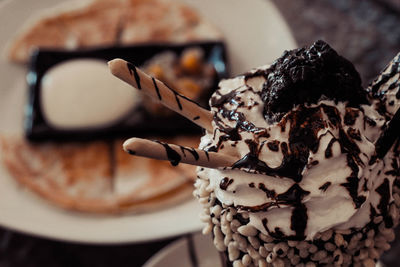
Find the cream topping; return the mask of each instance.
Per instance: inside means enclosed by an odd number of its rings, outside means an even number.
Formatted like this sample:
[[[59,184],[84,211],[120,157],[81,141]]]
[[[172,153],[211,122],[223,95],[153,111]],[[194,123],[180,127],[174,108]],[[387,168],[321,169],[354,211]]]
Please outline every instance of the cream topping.
[[[369,163],[375,151],[374,143],[380,135],[382,126],[386,123],[385,117],[378,113],[373,105],[362,105],[358,108],[347,107],[345,102],[334,103],[330,100],[321,101],[317,104],[296,106],[277,123],[268,124],[263,115],[264,104],[259,95],[265,79],[261,73],[248,79],[245,75],[222,81],[211,102],[215,119],[213,123],[214,131],[203,136],[200,147],[204,149],[236,156],[239,160],[252,152],[250,143],[254,143],[258,150],[258,159],[271,168],[276,168],[282,165],[290,138],[290,130],[296,122],[289,117],[303,110],[313,109],[313,113],[323,126],[315,131],[319,147],[309,153],[306,166],[301,170],[301,179],[290,177],[273,173],[262,173],[244,168],[228,170],[202,169],[198,174],[200,178],[210,180],[210,190],[214,191],[218,200],[225,205],[236,207],[240,211],[248,211],[250,218],[249,223],[265,234],[275,237],[281,236],[311,239],[318,233],[331,228],[338,229],[361,228],[370,221],[371,207],[380,214],[379,204],[383,196],[378,188],[388,180],[389,188],[389,202],[392,202],[391,188],[396,175],[386,173],[392,168],[391,161],[394,156],[391,150],[383,160],[379,160],[371,165]],[[219,107],[212,103],[227,97],[231,97]],[[346,148],[357,146],[359,153],[347,153]],[[243,114],[241,127],[237,127],[237,121],[234,117]],[[228,186],[221,186],[225,178],[231,180]],[[294,195],[298,194],[294,201],[288,192],[293,189]],[[257,70],[265,70],[269,66],[264,66]],[[304,223],[303,233],[298,232]],[[233,111],[236,115],[223,113]],[[230,130],[230,138],[225,137]],[[332,111],[336,112],[336,117],[332,115]],[[335,125],[335,119],[340,121]]]

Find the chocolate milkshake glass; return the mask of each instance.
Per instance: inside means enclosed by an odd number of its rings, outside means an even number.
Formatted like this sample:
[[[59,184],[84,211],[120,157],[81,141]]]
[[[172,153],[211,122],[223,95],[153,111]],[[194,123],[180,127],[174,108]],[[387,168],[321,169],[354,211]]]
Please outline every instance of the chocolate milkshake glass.
[[[195,193],[204,209],[202,220],[208,225],[202,230],[205,234],[212,233],[216,248],[224,255],[228,266],[374,266],[382,252],[390,248],[389,243],[395,239],[393,228],[398,222],[398,191],[396,184],[399,174],[399,148],[395,145],[381,158],[377,157],[375,143],[397,109],[383,109],[389,100],[399,105],[399,100],[389,93],[387,98],[381,97],[383,91],[388,89],[388,77],[382,82],[379,77],[368,91],[362,88],[359,75],[351,63],[339,55],[324,42],[318,41],[309,47],[286,52],[270,66],[264,66],[232,79],[222,81],[210,101],[213,118],[213,131],[208,132],[202,137],[200,148],[204,150],[233,156],[239,159],[231,167],[217,169],[199,167]],[[393,75],[397,74],[390,82],[398,92],[398,64],[393,67],[393,63],[386,68],[394,68]]]
[[[132,155],[168,160],[176,166],[179,162],[198,165],[194,194],[203,206],[202,220],[206,223],[203,233],[212,233],[215,245],[224,257],[226,266],[374,266],[381,254],[390,248],[389,242],[395,239],[393,228],[398,224],[400,203],[399,184],[400,168],[398,132],[400,124],[400,81],[400,55],[399,53],[367,90],[362,87],[360,77],[352,64],[337,54],[326,42],[318,41],[311,46],[286,52],[271,65],[258,68],[235,78],[221,81],[218,88],[210,100],[211,112],[205,109],[139,70],[135,66],[120,59],[109,62],[111,73],[202,127],[205,131],[198,149],[185,147],[137,138],[131,138],[124,143],[124,149]]]

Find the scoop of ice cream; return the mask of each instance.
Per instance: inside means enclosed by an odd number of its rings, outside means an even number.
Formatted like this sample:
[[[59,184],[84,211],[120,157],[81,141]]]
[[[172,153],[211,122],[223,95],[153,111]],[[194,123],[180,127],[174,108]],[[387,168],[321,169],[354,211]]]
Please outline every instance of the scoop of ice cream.
[[[236,156],[239,160],[230,168],[222,170],[200,168],[198,174],[201,179],[210,179],[209,190],[214,192],[219,202],[227,206],[232,206],[240,212],[249,212],[249,224],[263,233],[277,239],[310,240],[318,233],[328,229],[346,229],[363,227],[376,215],[386,215],[389,203],[393,201],[391,188],[396,176],[391,160],[394,156],[391,151],[384,160],[370,161],[375,152],[375,143],[387,118],[376,110],[367,100],[367,92],[361,88],[358,74],[352,65],[320,40],[311,47],[287,52],[271,66],[265,66],[238,77],[222,81],[210,101],[214,118],[213,125],[214,131],[203,136],[200,148]],[[291,76],[293,72],[300,75]]]

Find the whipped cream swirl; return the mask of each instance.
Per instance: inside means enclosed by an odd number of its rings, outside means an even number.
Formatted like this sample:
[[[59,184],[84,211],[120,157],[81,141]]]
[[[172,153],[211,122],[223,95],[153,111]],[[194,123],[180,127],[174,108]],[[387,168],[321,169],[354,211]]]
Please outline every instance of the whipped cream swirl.
[[[264,66],[246,74],[232,79],[222,81],[210,101],[214,118],[213,124],[214,132],[204,134],[199,148],[235,156],[239,159],[232,168],[220,169],[199,168],[198,173],[199,179],[210,179],[210,189],[222,204],[235,207],[239,212],[249,212],[249,223],[260,231],[277,239],[312,240],[315,235],[328,229],[344,229],[361,228],[370,222],[373,216],[386,214],[392,200],[392,186],[398,174],[398,166],[393,165],[396,161],[391,149],[384,159],[372,160],[376,149],[374,144],[381,134],[381,130],[390,118],[390,114],[383,114],[378,111],[377,105],[363,104],[349,105],[348,101],[321,99],[316,103],[297,104],[278,118],[273,120],[267,120],[265,115],[266,105],[262,98],[270,67]],[[389,98],[398,105],[398,99]],[[393,222],[387,221],[388,227]]]

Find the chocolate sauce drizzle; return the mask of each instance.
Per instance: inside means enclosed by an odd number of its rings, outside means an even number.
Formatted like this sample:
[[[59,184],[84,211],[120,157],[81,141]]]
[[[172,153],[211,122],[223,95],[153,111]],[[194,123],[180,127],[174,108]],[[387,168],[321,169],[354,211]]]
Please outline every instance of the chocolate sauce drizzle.
[[[168,159],[170,162],[172,166],[176,166],[180,163],[181,159],[181,158],[180,154],[173,149],[167,144],[156,140],[153,141],[157,143],[158,143],[164,147],[166,151]]]
[[[227,177],[224,177],[221,181],[219,187],[223,190],[227,190],[228,186],[233,183],[234,180]]]
[[[289,235],[289,237],[284,234],[279,227],[275,227],[274,230],[275,231],[271,231],[268,226],[268,222],[267,218],[263,218],[265,219],[262,219],[262,223],[268,234],[272,237],[277,240],[289,240],[291,239]]]
[[[180,154],[169,146],[167,143],[165,143],[155,140],[152,141],[155,142],[163,146],[165,150],[167,155],[168,161],[170,161],[171,165],[176,166],[180,163],[182,158]],[[196,161],[199,160],[200,157],[196,150],[193,148],[186,147],[182,146],[178,146],[185,158],[186,156],[186,152],[189,152],[193,157]],[[209,156],[206,150],[204,152],[209,162]],[[135,151],[129,150],[128,152],[133,155],[135,155]]]
[[[258,188],[264,191],[268,198],[272,199],[271,201],[257,206],[244,206],[238,205],[239,210],[245,210],[251,212],[255,212],[268,211],[271,207],[283,205],[292,207],[291,225],[291,229],[295,232],[295,236],[286,236],[284,237],[290,240],[303,240],[305,237],[305,231],[307,224],[308,217],[307,212],[307,208],[302,202],[303,198],[311,193],[302,189],[299,184],[295,183],[285,192],[280,194],[276,194],[275,190],[270,190],[266,188],[264,184],[260,183]],[[279,239],[283,239],[284,235],[281,231],[270,231],[265,223],[264,225],[264,220],[267,222],[264,218],[263,223],[265,228],[270,235]]]
[[[279,151],[279,146],[280,142],[277,140],[272,141],[267,143],[268,148],[272,151],[276,151],[275,152]]]
[[[191,153],[195,160],[198,160],[199,159],[199,155],[198,154],[194,148],[182,147],[184,146],[180,146],[179,145],[180,149],[184,155],[185,157],[186,155],[185,151],[189,151],[187,152]]]
[[[325,151],[325,158],[327,158],[327,159],[332,157],[333,156],[332,147],[334,143],[338,141],[338,139],[334,138],[332,138],[328,144],[328,145]]]
[[[332,137],[325,150],[325,158],[332,158],[332,146],[338,141],[342,153],[346,155],[347,166],[351,169],[351,173],[341,185],[346,188],[357,210],[366,201],[366,197],[358,193],[361,181],[363,190],[367,191],[365,177],[359,177],[359,169],[366,167],[360,157],[360,149],[356,141],[362,141],[360,131],[353,126],[363,110],[360,104],[369,104],[368,91],[362,88],[359,75],[352,64],[340,56],[324,42],[318,41],[309,47],[286,52],[266,70],[261,70],[243,75],[245,81],[261,75],[266,79],[262,91],[258,93],[264,102],[263,117],[270,123],[277,123],[283,132],[290,125],[288,142],[266,141],[259,142],[261,135],[269,137],[268,130],[258,127],[247,121],[245,115],[237,109],[245,105],[240,97],[247,90],[253,90],[246,85],[233,90],[223,96],[218,90],[209,102],[217,111],[214,115],[214,122],[221,133],[216,144],[208,147],[208,151],[218,152],[225,141],[237,141],[242,139],[240,132],[253,133],[254,139],[243,140],[249,146],[249,152],[230,167],[252,172],[265,174],[269,176],[291,178],[295,183],[284,193],[278,194],[261,183],[257,186],[272,200],[257,206],[238,206],[239,209],[251,212],[267,211],[273,207],[287,205],[292,209],[291,228],[296,234],[286,237],[279,227],[269,230],[267,218],[262,221],[267,232],[276,239],[303,240],[308,220],[307,209],[302,201],[310,192],[303,190],[300,186],[304,170],[313,166],[310,155],[318,151],[322,135],[318,136],[319,131],[329,126],[336,129],[339,135],[330,133]],[[282,151],[283,159],[280,166],[272,168],[259,158],[260,151],[265,144],[272,151]],[[378,207],[380,213],[387,217],[390,194],[389,179],[375,190],[382,196]],[[400,71],[400,56],[393,66],[391,72],[373,85],[371,90],[375,93],[375,97],[383,97],[378,91],[379,87]],[[308,104],[317,104],[321,100],[332,100],[336,103],[345,101],[346,109],[343,122],[347,127],[343,127],[339,110],[335,107],[322,104],[315,108]],[[392,137],[400,134],[400,112],[393,118],[397,128],[386,133]],[[386,148],[381,148],[388,144],[386,140],[383,145],[377,143],[378,156],[383,157],[396,139]],[[364,126],[376,126],[376,122],[364,115]],[[326,182],[318,188],[324,192],[331,186],[331,182]],[[225,189],[229,184],[230,180],[223,180],[221,183]],[[225,125],[223,119],[233,122],[230,126]],[[255,183],[249,183],[249,187],[255,187]],[[292,110],[295,104],[297,110]],[[393,84],[389,88],[395,88]],[[400,100],[400,88],[398,96]]]
[[[328,189],[331,184],[331,182],[328,182],[324,183],[321,187],[320,185],[319,190],[323,191],[324,192]]]
[[[350,108],[346,108],[345,116],[344,117],[344,121],[345,125],[351,126],[354,125],[354,124],[356,120],[359,115],[358,110],[355,110]]]
[[[273,142],[267,143],[267,147],[273,150],[280,146],[283,156],[281,166],[272,169],[263,161],[259,159],[259,154],[264,143],[258,144],[256,140],[247,139],[243,141],[249,146],[249,153],[233,164],[232,169],[236,168],[266,174],[271,176],[291,178],[296,183],[286,193],[278,195],[272,190],[267,189],[262,183],[258,188],[264,191],[272,201],[256,206],[241,206],[237,208],[251,212],[266,211],[275,206],[288,205],[292,207],[291,228],[297,234],[288,237],[284,235],[280,229],[268,230],[272,237],[298,240],[304,239],[308,216],[306,207],[301,201],[303,197],[310,193],[303,190],[298,184],[302,179],[303,171],[307,166],[310,154],[318,151],[320,140],[324,135],[318,136],[318,132],[328,126],[323,114],[325,113],[331,126],[338,129],[340,135],[336,138],[330,131],[332,137],[325,151],[325,158],[332,158],[332,147],[335,142],[339,143],[342,153],[347,154],[347,162],[352,171],[351,175],[347,178],[347,182],[342,184],[348,191],[353,200],[354,204],[358,209],[367,198],[358,195],[358,191],[360,179],[358,177],[359,170],[358,165],[363,164],[359,156],[360,150],[354,140],[360,140],[359,132],[351,129],[346,132],[342,127],[340,114],[336,107],[321,105],[317,107],[308,107],[300,104],[297,109],[289,112],[278,124],[284,130],[289,121],[290,125],[288,143],[284,142],[278,143]],[[245,125],[239,112],[226,110],[223,101],[215,101],[211,104],[219,106],[219,115],[237,123],[235,128],[225,126],[218,116],[214,118],[224,135],[221,135],[217,145],[211,148],[217,151],[223,141],[240,139],[240,131],[253,132],[255,136],[267,129],[259,129],[255,132],[237,124]],[[222,96],[218,100],[232,101],[234,94],[230,92],[229,97]],[[319,188],[324,191],[332,184],[328,182]],[[348,121],[355,116],[349,116]]]
[[[268,221],[265,217],[262,222],[268,234],[276,239],[281,240],[283,239],[288,240],[305,240],[305,231],[307,224],[308,219],[307,210],[306,206],[302,202],[303,197],[311,193],[303,190],[298,184],[294,184],[289,190],[284,193],[277,195],[275,203],[269,206],[278,205],[289,205],[293,207],[291,219],[291,224],[290,228],[296,233],[293,235],[285,236],[278,226],[272,232],[267,225]]]
[[[351,169],[352,171],[350,176],[346,178],[347,182],[345,183],[340,184],[347,189],[349,193],[352,198],[356,208],[360,208],[363,203],[365,202],[366,198],[365,196],[358,196],[358,189],[360,178],[359,180],[358,175],[359,169],[354,158],[351,154],[347,154],[346,156],[347,160],[347,164]]]
[[[390,196],[390,187],[388,178],[385,178],[383,182],[375,191],[380,194],[381,198],[379,203],[377,206],[378,210],[379,208],[380,213],[385,219],[385,226],[390,229],[393,225],[393,221],[389,215],[388,217],[388,211]]]
[[[289,148],[286,143],[281,143],[281,149],[284,156],[281,165],[275,168],[271,168],[264,162],[259,159],[260,150],[257,143],[250,140],[245,140],[249,147],[249,153],[247,154],[241,159],[233,164],[232,168],[247,169],[252,170],[272,176],[286,177],[292,179],[296,182],[300,182],[302,178],[302,172],[307,164],[310,152],[315,152],[318,150],[320,138],[317,137],[317,133],[326,126],[322,119],[320,108],[307,108],[301,105],[300,108],[287,116],[279,123],[286,125],[287,120],[291,120],[291,128],[289,132]]]

